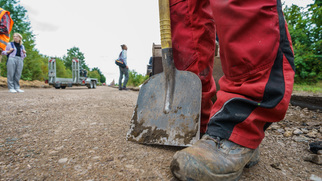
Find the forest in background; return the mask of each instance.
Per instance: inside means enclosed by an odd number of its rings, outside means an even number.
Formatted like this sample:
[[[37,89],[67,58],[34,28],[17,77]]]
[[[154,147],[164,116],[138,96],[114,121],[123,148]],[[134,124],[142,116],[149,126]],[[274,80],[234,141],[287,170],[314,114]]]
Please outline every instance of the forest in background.
[[[292,38],[293,46],[295,57],[295,65],[296,69],[295,82],[297,84],[308,84],[313,85],[322,81],[322,57],[321,52],[322,42],[321,38],[322,34],[321,30],[322,20],[322,10],[321,6],[322,2],[319,0],[315,0],[315,3],[311,4],[306,7],[299,7],[295,5],[289,6],[285,6],[284,11],[285,18],[288,24],[288,28]],[[48,63],[49,57],[40,53],[35,47],[35,36],[32,31],[31,25],[27,15],[27,10],[19,4],[20,0],[0,0],[0,7],[11,12],[11,16],[14,22],[13,29],[11,33],[11,37],[14,32],[19,32],[24,38],[24,45],[28,55],[24,61],[24,66],[21,79],[25,80],[38,80],[42,81],[48,79]],[[102,83],[104,83],[106,79],[98,67],[90,68],[86,65],[85,57],[78,47],[71,47],[63,57],[56,57],[57,63],[57,77],[71,77],[71,62],[73,57],[75,57],[82,61],[81,65],[83,69],[88,70],[88,77],[97,78]],[[4,55],[0,64],[0,75],[6,77],[6,61],[7,57]],[[129,77],[142,76],[132,70],[132,75]],[[140,79],[144,80],[147,78],[141,78]],[[133,80],[134,83],[137,80]]]
[[[28,56],[24,60],[24,65],[21,77],[22,80],[38,80],[43,81],[48,79],[48,61],[51,57],[41,54],[35,47],[36,43],[35,40],[35,36],[32,31],[31,25],[27,15],[27,11],[24,7],[19,4],[20,0],[0,0],[0,7],[10,12],[11,13],[11,17],[14,22],[13,28],[10,34],[11,40],[12,42],[13,33],[16,32],[20,33],[23,37],[23,44],[25,47]],[[81,62],[81,68],[86,69],[89,77],[98,79],[100,83],[105,83],[106,78],[98,67],[90,68],[86,65],[85,57],[78,47],[72,47],[69,49],[67,49],[67,54],[62,57],[56,57],[56,67],[57,65],[56,73],[58,77],[71,78],[72,76],[71,66],[73,57],[78,58]],[[6,62],[7,60],[7,56],[2,56],[2,61],[0,64],[0,75],[6,78],[7,72]]]

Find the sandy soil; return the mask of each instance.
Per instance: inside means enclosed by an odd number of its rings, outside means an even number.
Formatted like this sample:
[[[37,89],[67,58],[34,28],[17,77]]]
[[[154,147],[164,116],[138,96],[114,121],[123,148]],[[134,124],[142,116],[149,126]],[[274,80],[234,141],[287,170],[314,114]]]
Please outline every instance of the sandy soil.
[[[0,180],[132,180],[168,180],[175,181],[171,174],[169,167],[173,154],[182,148],[161,146],[148,146],[126,141],[125,137],[130,125],[130,120],[135,106],[138,93],[137,91],[120,91],[114,88],[106,87],[99,87],[95,89],[88,89],[84,87],[77,87],[57,90],[53,88],[43,89],[30,88],[24,93],[9,94],[7,89],[0,88]],[[260,146],[261,154],[261,159],[258,165],[245,170],[241,180],[309,180],[314,178],[318,180],[322,178],[321,166],[304,160],[305,157],[311,154],[307,147],[309,142],[321,140],[321,130],[322,116],[321,112],[302,109],[298,107],[290,106],[285,119],[279,123],[275,123],[266,131],[266,137]]]

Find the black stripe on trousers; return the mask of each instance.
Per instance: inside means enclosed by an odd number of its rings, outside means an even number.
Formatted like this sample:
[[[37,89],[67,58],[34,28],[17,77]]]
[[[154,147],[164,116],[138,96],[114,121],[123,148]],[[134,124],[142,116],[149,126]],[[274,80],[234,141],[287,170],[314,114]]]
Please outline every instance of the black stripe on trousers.
[[[216,137],[216,136],[227,139],[230,137],[233,130],[236,125],[246,120],[249,115],[258,107],[268,108],[269,109],[273,108],[283,99],[285,91],[285,86],[283,70],[283,54],[285,56],[294,70],[295,70],[294,61],[294,56],[290,46],[287,36],[284,17],[282,12],[282,8],[280,0],[277,0],[277,8],[279,17],[280,39],[280,44],[274,64],[272,68],[270,76],[265,88],[264,92],[263,99],[260,103],[253,101],[241,98],[233,98],[227,101],[219,111],[210,119],[206,133],[211,136]],[[271,123],[269,122],[263,127],[264,131],[268,128]]]

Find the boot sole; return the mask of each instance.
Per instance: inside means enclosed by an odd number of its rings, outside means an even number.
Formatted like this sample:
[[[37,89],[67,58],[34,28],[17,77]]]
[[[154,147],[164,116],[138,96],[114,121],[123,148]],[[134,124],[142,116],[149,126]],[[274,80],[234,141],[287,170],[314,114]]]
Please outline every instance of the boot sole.
[[[254,153],[251,159],[245,166],[247,168],[253,167],[254,166],[259,162],[260,156],[259,148],[257,148]]]

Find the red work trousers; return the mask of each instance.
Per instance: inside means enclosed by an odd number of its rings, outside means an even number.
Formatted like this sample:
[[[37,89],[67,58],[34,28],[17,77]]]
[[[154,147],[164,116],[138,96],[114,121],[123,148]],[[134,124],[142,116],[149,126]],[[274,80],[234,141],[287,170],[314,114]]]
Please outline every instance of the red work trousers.
[[[258,147],[264,137],[264,130],[272,123],[283,119],[287,110],[291,95],[295,71],[293,50],[290,37],[283,14],[280,0],[177,0],[170,0],[173,52],[175,66],[179,69],[193,72],[199,76],[202,82],[201,131],[213,137],[219,137],[230,140],[243,146],[254,149]],[[215,46],[215,38],[216,32],[219,39],[220,55],[224,75],[219,81],[220,89],[217,93],[217,101],[213,104],[211,99],[216,93],[216,86],[212,76]]]

